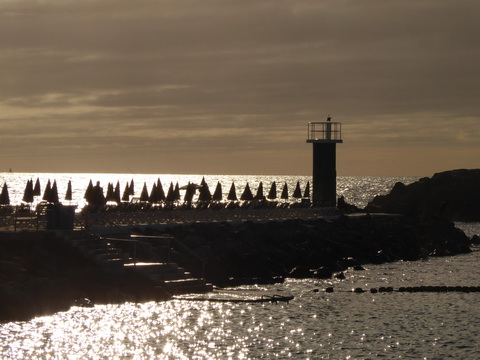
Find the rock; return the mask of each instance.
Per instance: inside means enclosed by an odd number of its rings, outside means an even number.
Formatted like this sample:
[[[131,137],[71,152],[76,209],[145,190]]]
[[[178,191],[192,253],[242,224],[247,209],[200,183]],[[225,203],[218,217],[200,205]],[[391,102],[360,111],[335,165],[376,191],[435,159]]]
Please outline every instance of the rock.
[[[347,213],[352,213],[361,211],[357,206],[350,204],[346,202],[344,196],[342,196],[338,198],[337,203],[337,208],[340,210],[342,210]]]
[[[380,212],[406,214],[412,216],[417,216],[421,214],[426,214],[438,216],[453,221],[480,221],[480,169],[473,169],[469,170],[461,169],[437,173],[431,178],[423,178],[409,185],[398,183],[394,186],[389,194],[375,197],[364,209],[368,212]]]
[[[359,265],[355,265],[353,268],[353,270],[360,271],[364,271],[365,269],[362,265],[358,264]]]
[[[480,236],[478,235],[473,235],[470,241],[470,243],[476,245],[480,245]]]
[[[308,268],[304,266],[296,266],[289,272],[288,277],[295,278],[310,278],[313,276],[313,272]]]
[[[331,278],[333,274],[331,270],[328,268],[324,266],[321,267],[316,269],[313,273],[313,277],[320,279],[329,279]]]

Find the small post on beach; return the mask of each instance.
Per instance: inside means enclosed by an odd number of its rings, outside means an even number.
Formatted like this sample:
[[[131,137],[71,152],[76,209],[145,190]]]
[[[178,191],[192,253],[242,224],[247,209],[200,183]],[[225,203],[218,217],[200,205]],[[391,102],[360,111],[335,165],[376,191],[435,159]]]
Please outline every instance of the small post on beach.
[[[341,123],[331,121],[330,115],[325,122],[310,122],[308,125],[308,137],[306,143],[313,143],[313,168],[312,191],[313,192],[312,201],[315,206],[336,206],[336,144],[343,142],[341,135]]]

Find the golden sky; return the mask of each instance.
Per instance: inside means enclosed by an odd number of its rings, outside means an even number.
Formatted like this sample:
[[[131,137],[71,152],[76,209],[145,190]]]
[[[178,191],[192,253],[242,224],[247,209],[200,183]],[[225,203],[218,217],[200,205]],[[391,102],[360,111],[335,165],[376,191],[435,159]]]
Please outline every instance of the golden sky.
[[[396,1],[374,0],[297,0],[201,0],[42,0],[2,0],[0,6],[0,171],[49,172],[104,172],[226,174],[311,174],[312,148],[306,142],[308,121],[325,121],[328,115],[342,124],[343,144],[337,145],[337,169],[339,175],[430,176],[436,172],[452,169],[480,167],[480,47],[477,40],[480,27],[480,3],[476,0],[408,0]]]

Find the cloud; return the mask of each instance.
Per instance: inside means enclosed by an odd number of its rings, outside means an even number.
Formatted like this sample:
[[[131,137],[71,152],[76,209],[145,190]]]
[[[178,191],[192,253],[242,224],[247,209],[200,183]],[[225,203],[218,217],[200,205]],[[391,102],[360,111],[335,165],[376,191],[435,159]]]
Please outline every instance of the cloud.
[[[327,114],[344,123],[344,150],[379,158],[369,169],[388,169],[388,160],[374,154],[379,148],[394,149],[409,158],[407,147],[433,149],[440,155],[454,147],[478,154],[475,137],[478,133],[478,99],[480,79],[477,69],[480,56],[476,35],[480,6],[475,1],[461,0],[453,2],[444,0],[388,2],[376,1],[235,1],[108,0],[70,1],[48,0],[43,1],[19,0],[0,2],[0,126],[3,149],[25,139],[30,139],[18,152],[16,160],[27,169],[33,165],[28,154],[39,149],[50,156],[60,149],[72,159],[72,163],[63,162],[56,170],[66,166],[77,171],[89,171],[88,157],[95,155],[87,149],[104,149],[95,156],[105,164],[126,159],[133,161],[143,156],[152,157],[155,152],[169,152],[172,167],[182,172],[180,164],[194,166],[182,156],[194,152],[205,156],[196,160],[203,165],[208,164],[208,157],[216,157],[217,172],[232,171],[230,158],[241,161],[239,156],[255,154],[255,161],[244,161],[247,172],[265,171],[265,164],[275,164],[269,172],[288,172],[288,165],[272,160],[278,156],[293,159],[306,155],[306,122],[323,120]],[[310,173],[309,156],[291,166],[296,172]],[[413,171],[420,172],[433,158],[421,158]],[[352,157],[344,171],[355,168]],[[140,171],[150,171],[147,164]]]

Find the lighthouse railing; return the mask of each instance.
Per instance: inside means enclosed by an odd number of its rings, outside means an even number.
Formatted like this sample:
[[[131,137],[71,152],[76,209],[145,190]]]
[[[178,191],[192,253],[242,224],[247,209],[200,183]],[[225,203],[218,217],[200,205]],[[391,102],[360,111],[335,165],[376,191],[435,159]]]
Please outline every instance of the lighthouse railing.
[[[341,141],[342,140],[341,135],[341,123],[337,122],[325,121],[327,122],[312,122],[308,123],[308,130],[307,141],[310,140]]]

